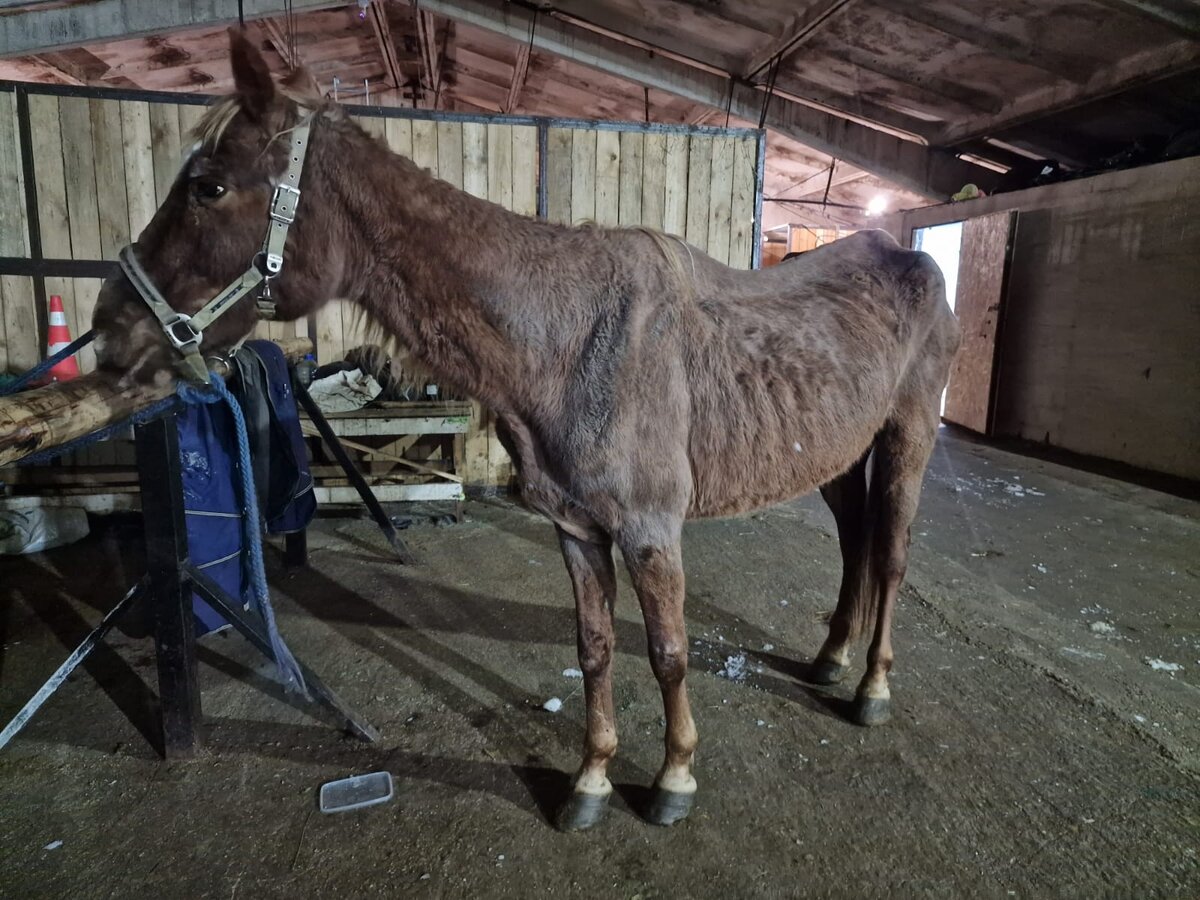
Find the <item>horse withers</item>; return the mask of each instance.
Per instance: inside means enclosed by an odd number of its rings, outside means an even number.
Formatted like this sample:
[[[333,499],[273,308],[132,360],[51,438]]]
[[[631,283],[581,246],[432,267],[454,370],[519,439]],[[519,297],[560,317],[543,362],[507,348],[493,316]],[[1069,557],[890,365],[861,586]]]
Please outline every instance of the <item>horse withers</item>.
[[[103,286],[95,314],[101,364],[130,378],[164,378],[188,332],[169,338],[146,293],[156,291],[174,313],[190,315],[221,296],[237,298],[195,338],[203,354],[220,353],[254,327],[254,294],[228,291],[284,231],[269,289],[280,318],[303,318],[334,297],[350,299],[438,378],[488,405],[517,468],[523,502],[554,522],[576,598],[579,661],[585,679],[586,731],[583,760],[558,822],[568,830],[597,823],[613,790],[605,771],[618,746],[611,682],[616,584],[613,547],[619,548],[641,605],[666,716],[666,752],[646,818],[667,825],[686,817],[697,789],[691,769],[697,736],[684,684],[688,663],[680,534],[685,518],[736,514],[819,489],[836,517],[844,568],[836,610],[810,680],[834,684],[847,674],[853,640],[870,631],[866,670],[857,688],[853,719],[866,726],[890,717],[891,620],[908,553],[908,534],[938,424],[939,400],[960,335],[938,270],[928,255],[903,249],[883,232],[861,232],[769,270],[737,272],[676,239],[645,229],[562,226],[517,215],[444,183],[359,129],[300,69],[276,85],[258,51],[235,31],[231,35],[236,94],[217,103],[199,124],[198,145],[135,247],[144,277],[112,277]],[[299,203],[288,193],[287,179],[299,180]]]

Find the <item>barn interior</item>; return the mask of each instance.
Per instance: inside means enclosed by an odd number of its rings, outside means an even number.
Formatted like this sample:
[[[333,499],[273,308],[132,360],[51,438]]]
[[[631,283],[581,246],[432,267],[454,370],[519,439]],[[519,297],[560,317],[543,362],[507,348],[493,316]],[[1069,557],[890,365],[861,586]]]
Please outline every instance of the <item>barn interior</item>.
[[[630,580],[620,572],[615,678],[620,741],[608,818],[584,835],[555,831],[555,808],[569,789],[585,722],[569,582],[550,523],[522,509],[518,480],[487,408],[388,357],[350,304],[336,302],[299,321],[260,323],[255,336],[310,347],[316,367],[373,372],[388,396],[327,420],[417,560],[402,566],[365,510],[354,480],[305,418],[320,515],[309,525],[303,566],[280,537],[266,540],[266,570],[283,634],[312,670],[380,734],[372,743],[344,735],[335,715],[284,693],[271,663],[238,635],[223,631],[196,641],[202,717],[191,752],[173,752],[163,726],[159,660],[146,611],[121,621],[0,752],[0,893],[25,896],[215,895],[514,897],[536,896],[1193,895],[1200,889],[1200,604],[1200,364],[1200,6],[1190,0],[795,0],[420,0],[0,1],[0,372],[16,376],[47,357],[57,296],[72,338],[88,331],[101,283],[168,194],[207,102],[232,91],[228,28],[239,23],[277,76],[301,65],[373,136],[465,191],[551,222],[663,229],[735,268],[770,267],[873,227],[937,259],[965,336],[950,375],[896,613],[893,721],[876,729],[850,722],[851,684],[820,687],[805,679],[837,599],[841,560],[835,521],[816,493],[741,518],[689,522],[684,529],[690,691],[700,736],[696,811],[669,830],[643,822],[661,750],[663,706],[645,656],[646,636]],[[0,397],[0,511],[86,510],[88,536],[56,548],[0,558],[0,725],[14,717],[143,572],[143,471],[129,430],[44,464],[17,465],[20,457],[115,420],[78,406],[52,416]],[[324,816],[317,803],[322,783],[378,770],[391,773],[396,796],[375,808]],[[95,377],[92,349],[80,353],[80,385]]]

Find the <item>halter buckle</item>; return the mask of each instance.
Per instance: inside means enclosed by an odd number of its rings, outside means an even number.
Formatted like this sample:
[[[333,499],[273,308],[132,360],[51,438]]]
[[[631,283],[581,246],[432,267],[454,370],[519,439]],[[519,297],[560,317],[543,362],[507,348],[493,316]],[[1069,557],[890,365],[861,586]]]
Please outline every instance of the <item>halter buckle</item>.
[[[162,323],[163,330],[170,341],[176,349],[185,354],[199,347],[203,337],[203,332],[191,324],[191,316],[181,313],[177,313]]]
[[[290,227],[294,222],[301,192],[298,188],[283,184],[277,184],[274,189],[270,206],[269,217],[274,221]]]

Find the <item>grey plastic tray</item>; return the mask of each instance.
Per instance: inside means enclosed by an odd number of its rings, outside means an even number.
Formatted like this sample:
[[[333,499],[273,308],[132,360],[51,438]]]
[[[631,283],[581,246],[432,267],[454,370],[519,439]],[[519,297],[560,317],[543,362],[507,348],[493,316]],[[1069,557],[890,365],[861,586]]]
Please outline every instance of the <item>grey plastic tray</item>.
[[[374,772],[325,783],[321,786],[319,794],[319,807],[321,812],[328,814],[356,810],[390,801],[394,797],[393,782],[389,772]]]

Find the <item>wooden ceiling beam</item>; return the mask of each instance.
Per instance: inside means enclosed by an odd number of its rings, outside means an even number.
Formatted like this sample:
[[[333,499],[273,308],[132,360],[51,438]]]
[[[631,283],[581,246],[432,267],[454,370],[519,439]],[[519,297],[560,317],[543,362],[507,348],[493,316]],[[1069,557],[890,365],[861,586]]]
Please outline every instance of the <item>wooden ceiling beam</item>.
[[[1102,99],[1135,87],[1200,68],[1200,42],[1185,40],[1138,53],[1107,66],[1082,85],[1055,84],[1018,97],[997,114],[971,118],[950,125],[933,138],[935,144],[953,146],[998,134],[1015,127]]]
[[[916,143],[777,96],[767,106],[766,124],[770,128],[816,150],[837,157],[926,197],[944,198],[972,180],[986,187],[995,180],[992,172]],[[766,98],[761,90],[707,67],[702,69],[662,54],[642,50],[550,17],[541,17],[532,33],[535,48],[702,105],[730,110],[734,116],[758,122]],[[422,9],[519,41],[529,41],[532,12],[513,3],[498,7],[480,0],[422,0]]]
[[[876,55],[848,43],[839,47],[837,53],[839,58],[861,70],[875,74],[884,79],[895,82],[927,96],[936,103],[953,105],[974,113],[979,112],[998,113],[1004,105],[999,97],[962,84],[955,80],[917,71],[915,67],[888,62]]]
[[[990,55],[1028,66],[1057,77],[1080,83],[1092,76],[1096,70],[1096,64],[1084,58],[1056,51],[1052,52],[1027,41],[999,32],[987,30],[985,21],[971,22],[955,17],[943,9],[932,9],[911,0],[872,0],[872,4],[897,16],[975,47]]]
[[[1167,28],[1182,36],[1195,40],[1200,37],[1200,7],[1192,0],[1094,0],[1092,1],[1116,11],[1132,15]]]
[[[777,59],[781,61],[791,55],[838,15],[857,0],[815,0],[804,9],[792,16],[786,28],[773,40],[750,55],[744,63],[741,74],[743,78],[752,79]]]
[[[79,46],[97,42],[112,41],[194,28],[237,24],[238,4],[230,2],[216,3],[197,3],[190,0],[155,0],[151,2],[130,2],[126,0],[92,0],[86,3],[43,4],[9,12],[3,19],[4,24],[0,31],[0,57],[27,55],[54,49]],[[247,21],[280,15],[280,0],[244,0],[244,13]],[[335,0],[292,0],[295,13],[346,5]]]

